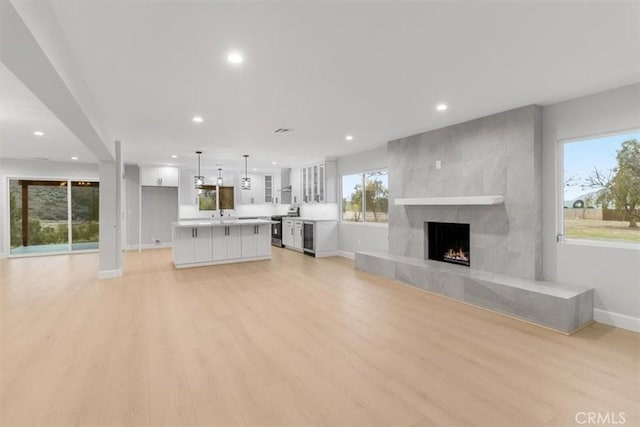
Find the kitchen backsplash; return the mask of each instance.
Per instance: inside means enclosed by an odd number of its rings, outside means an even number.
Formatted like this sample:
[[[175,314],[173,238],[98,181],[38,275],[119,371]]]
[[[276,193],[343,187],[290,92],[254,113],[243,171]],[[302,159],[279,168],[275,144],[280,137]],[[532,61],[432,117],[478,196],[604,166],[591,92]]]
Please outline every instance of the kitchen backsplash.
[[[285,215],[290,205],[258,204],[248,204],[244,205],[238,204],[235,210],[225,210],[224,215],[234,217],[269,217],[273,215]],[[194,205],[179,205],[179,219],[206,218],[212,218],[212,215],[219,218],[219,211],[201,211]]]
[[[325,219],[338,219],[338,205],[335,203],[315,203],[313,204],[304,204],[300,205],[300,216],[304,218]]]
[[[237,204],[235,210],[224,210],[225,216],[229,215],[233,217],[269,217],[273,215],[286,215],[290,205],[282,204]],[[306,204],[300,205],[300,216],[305,218],[326,219],[338,219],[338,205],[334,203],[318,203],[316,204]],[[219,211],[201,211],[194,205],[179,205],[179,219],[212,218],[212,214],[219,218]]]

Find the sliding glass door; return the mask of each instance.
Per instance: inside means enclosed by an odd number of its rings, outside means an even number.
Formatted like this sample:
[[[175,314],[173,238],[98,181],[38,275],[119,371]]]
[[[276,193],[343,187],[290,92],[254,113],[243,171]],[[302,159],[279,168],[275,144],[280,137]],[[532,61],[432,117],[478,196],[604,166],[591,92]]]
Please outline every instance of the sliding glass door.
[[[89,250],[98,248],[98,183],[86,181],[52,180],[9,179],[10,230],[10,255],[26,255],[68,252],[72,250]]]
[[[99,224],[98,220],[99,210],[99,186],[98,182],[83,181],[71,181],[71,218],[72,228],[71,232],[72,250],[85,250],[98,249]]]

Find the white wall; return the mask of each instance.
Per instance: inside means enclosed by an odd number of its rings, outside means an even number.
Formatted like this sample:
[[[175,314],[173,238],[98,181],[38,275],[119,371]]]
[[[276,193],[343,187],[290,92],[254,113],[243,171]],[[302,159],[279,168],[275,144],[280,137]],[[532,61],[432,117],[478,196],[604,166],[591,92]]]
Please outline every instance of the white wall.
[[[141,210],[142,214],[141,231],[141,245],[144,247],[149,247],[157,245],[170,245],[172,241],[172,223],[178,219],[178,189],[174,187],[159,187],[143,186],[141,189]]]
[[[137,248],[139,243],[140,219],[140,196],[139,173],[139,167],[136,165],[125,165],[125,207],[124,205],[125,215],[126,237],[123,244],[124,248]]]
[[[545,107],[543,112],[543,275],[546,280],[578,284],[595,288],[595,319],[599,321],[614,324],[632,329],[640,330],[640,249],[620,248],[555,242],[561,219],[561,196],[558,184],[562,167],[558,141],[592,136],[640,128],[640,83],[625,87]]]
[[[339,241],[338,248],[344,256],[351,256],[358,251],[368,251],[373,250],[384,251],[388,251],[388,226],[379,224],[353,224],[340,222],[338,230]],[[387,144],[377,148],[337,158],[337,164],[338,184],[341,188],[340,176],[346,175],[384,168],[388,167],[387,160]],[[336,213],[339,213],[340,205],[338,202]],[[390,175],[389,180],[394,179]],[[340,200],[341,196],[339,193],[338,197]]]
[[[73,162],[58,162],[35,160],[24,160],[6,159],[0,158],[0,175],[2,178],[0,185],[0,222],[2,225],[0,232],[0,257],[8,255],[9,249],[9,242],[8,193],[8,178],[30,178],[57,179],[98,180],[99,176],[98,163],[93,164]]]

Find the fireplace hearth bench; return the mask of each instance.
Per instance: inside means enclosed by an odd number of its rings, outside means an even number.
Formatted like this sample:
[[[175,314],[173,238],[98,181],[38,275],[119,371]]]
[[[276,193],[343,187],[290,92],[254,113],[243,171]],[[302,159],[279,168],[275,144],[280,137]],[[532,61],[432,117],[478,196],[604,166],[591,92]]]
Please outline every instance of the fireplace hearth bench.
[[[467,267],[428,260],[424,260],[393,255],[386,252],[356,252],[355,263],[357,269],[384,277],[451,298],[520,319],[567,334],[577,331],[593,321],[593,289],[571,285],[551,282],[529,280],[482,271]]]

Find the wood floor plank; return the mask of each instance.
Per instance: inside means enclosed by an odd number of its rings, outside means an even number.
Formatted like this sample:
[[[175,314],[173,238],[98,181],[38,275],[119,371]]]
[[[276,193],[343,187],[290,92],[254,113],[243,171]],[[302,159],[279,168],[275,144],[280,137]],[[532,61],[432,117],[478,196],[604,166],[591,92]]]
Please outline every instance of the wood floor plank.
[[[0,260],[0,425],[10,427],[57,426],[261,426],[550,426],[575,425],[576,412],[625,413],[626,425],[640,425],[640,335],[596,323],[570,337],[355,270],[352,261],[342,258],[317,259],[274,247],[271,261],[174,270],[169,249],[124,253],[124,277],[101,281],[96,280],[97,254],[84,254]]]

